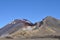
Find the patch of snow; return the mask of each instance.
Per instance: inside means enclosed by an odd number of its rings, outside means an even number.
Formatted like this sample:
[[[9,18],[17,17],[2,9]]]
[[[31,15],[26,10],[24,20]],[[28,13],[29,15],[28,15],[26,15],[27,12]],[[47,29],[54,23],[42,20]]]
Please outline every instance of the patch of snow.
[[[25,19],[20,19],[23,21],[28,22],[26,23],[31,23],[31,22]]]
[[[10,24],[15,24],[17,22],[9,22],[11,23],[7,23]]]
[[[24,28],[26,27],[22,28],[22,30],[28,30],[29,31],[33,29],[31,26],[27,26],[29,27]]]

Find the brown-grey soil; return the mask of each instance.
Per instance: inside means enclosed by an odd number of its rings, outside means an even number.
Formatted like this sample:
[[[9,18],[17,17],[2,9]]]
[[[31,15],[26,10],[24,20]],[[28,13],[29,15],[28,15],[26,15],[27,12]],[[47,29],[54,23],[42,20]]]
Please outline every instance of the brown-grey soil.
[[[56,38],[39,38],[31,39],[29,38],[27,39],[28,38],[24,39],[19,38],[13,39],[12,39],[0,38],[0,40],[60,40],[60,39]]]

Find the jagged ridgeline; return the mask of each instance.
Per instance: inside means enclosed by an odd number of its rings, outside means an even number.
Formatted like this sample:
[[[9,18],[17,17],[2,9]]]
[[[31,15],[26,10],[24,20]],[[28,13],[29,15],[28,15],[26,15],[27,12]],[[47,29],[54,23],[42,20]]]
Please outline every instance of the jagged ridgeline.
[[[56,36],[60,36],[60,20],[57,19],[53,17],[49,16],[48,16],[46,17],[42,20],[42,21],[34,23],[34,24],[28,20],[24,19],[16,19],[10,23],[9,23],[2,28],[0,30],[0,37],[5,37],[10,36],[16,38],[14,37],[18,38],[16,37],[24,38],[29,37],[27,38],[32,38],[36,37],[34,38],[39,37],[52,36],[50,35]]]

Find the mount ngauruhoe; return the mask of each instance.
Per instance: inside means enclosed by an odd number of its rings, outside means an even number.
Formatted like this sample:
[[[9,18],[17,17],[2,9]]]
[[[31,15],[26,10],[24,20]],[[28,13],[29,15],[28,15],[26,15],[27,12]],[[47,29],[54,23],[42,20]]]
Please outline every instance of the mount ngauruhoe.
[[[10,23],[9,23],[2,28],[0,30],[0,37],[8,37],[19,38],[17,37],[24,38],[33,38],[42,37],[46,37],[50,36],[48,37],[52,36],[50,37],[55,36],[60,36],[60,20],[57,19],[53,17],[49,16],[45,17],[42,21],[34,23],[34,24],[31,22],[25,19],[16,19]]]

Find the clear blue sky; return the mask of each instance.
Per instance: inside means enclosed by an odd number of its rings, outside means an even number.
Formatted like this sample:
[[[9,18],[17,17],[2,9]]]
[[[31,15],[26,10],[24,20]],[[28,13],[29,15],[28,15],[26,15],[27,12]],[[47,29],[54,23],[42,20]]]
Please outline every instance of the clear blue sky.
[[[56,18],[60,19],[60,0],[0,0],[0,28],[7,24],[8,23],[15,19],[17,19],[21,18],[19,19],[23,18],[27,19],[34,23],[35,22],[39,21],[45,17],[48,16],[52,16]]]

